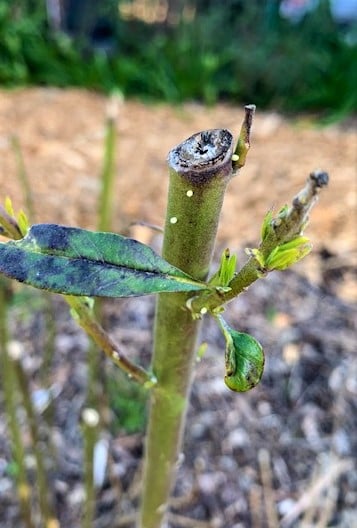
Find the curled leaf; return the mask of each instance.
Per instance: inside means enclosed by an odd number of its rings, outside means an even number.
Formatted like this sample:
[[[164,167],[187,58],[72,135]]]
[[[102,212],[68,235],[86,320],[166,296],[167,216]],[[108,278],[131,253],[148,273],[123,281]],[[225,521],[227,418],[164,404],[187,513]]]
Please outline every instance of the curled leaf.
[[[227,387],[236,392],[244,392],[254,388],[260,381],[263,373],[265,357],[262,347],[258,341],[248,334],[235,331],[224,320],[221,316],[217,316],[217,318],[226,340],[225,361],[225,376],[224,380]]]

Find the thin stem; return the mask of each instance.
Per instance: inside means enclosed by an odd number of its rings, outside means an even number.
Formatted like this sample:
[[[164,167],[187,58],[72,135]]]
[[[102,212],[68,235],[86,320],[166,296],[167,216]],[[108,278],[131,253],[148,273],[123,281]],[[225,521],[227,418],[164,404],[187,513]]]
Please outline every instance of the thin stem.
[[[113,207],[115,172],[116,144],[116,123],[118,115],[119,103],[119,97],[116,95],[112,95],[107,103],[106,112],[104,155],[101,177],[101,192],[99,200],[98,221],[98,231],[110,231],[113,223]],[[105,388],[106,382],[106,370],[104,367],[104,356],[98,353],[95,343],[91,343],[88,349],[88,388],[87,401],[89,405],[95,406],[102,411],[100,413],[103,420],[109,414],[104,410],[108,407],[107,396]],[[103,322],[103,299],[96,297],[95,304],[95,313],[98,321]],[[118,209],[118,203],[115,208]]]
[[[8,344],[7,322],[5,288],[5,284],[3,280],[0,283],[0,351],[2,383],[4,394],[4,400],[11,441],[12,454],[16,465],[16,483],[21,515],[24,525],[28,528],[35,528],[32,518],[31,509],[31,490],[26,473],[25,458],[25,450],[22,438],[20,427],[17,420],[17,387],[14,369],[9,357],[7,348]]]
[[[19,140],[17,136],[13,136],[11,142],[12,147],[15,155],[17,166],[17,175],[21,186],[23,190],[28,217],[34,220],[35,216],[34,209],[35,211],[32,191],[27,172],[25,166],[21,148]]]
[[[105,138],[103,166],[101,176],[101,182],[102,186],[99,204],[99,220],[98,227],[99,231],[108,231],[111,229],[113,205],[113,198],[114,196],[113,189],[115,173],[115,156],[116,134],[116,121],[118,113],[118,101],[113,96],[108,104],[107,112]]]
[[[269,528],[279,528],[279,522],[277,513],[276,508],[276,504],[274,496],[273,479],[272,471],[271,466],[270,454],[268,450],[264,449],[260,449],[258,452],[258,460],[263,490],[263,497],[265,508],[267,523]]]
[[[143,368],[132,363],[122,352],[110,337],[96,320],[85,298],[73,296],[64,296],[66,300],[75,313],[77,322],[112,361],[125,372],[134,380],[149,387],[155,385],[155,377],[146,372]]]

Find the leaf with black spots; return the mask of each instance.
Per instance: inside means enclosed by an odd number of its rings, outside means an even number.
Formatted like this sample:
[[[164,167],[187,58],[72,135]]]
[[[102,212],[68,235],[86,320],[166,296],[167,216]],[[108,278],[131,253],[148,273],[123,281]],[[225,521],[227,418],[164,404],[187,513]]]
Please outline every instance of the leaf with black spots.
[[[0,244],[0,272],[9,277],[37,288],[68,295],[111,297],[126,297],[165,292],[187,292],[208,289],[205,284],[194,280],[189,276],[160,257],[149,247],[135,240],[111,233],[96,232],[53,224],[39,224],[31,227],[28,233],[23,239]]]

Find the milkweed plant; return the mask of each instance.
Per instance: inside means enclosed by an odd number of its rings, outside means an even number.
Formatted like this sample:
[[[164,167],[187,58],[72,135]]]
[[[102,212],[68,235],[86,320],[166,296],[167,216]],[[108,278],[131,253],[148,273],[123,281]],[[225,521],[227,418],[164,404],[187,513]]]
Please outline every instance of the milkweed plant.
[[[15,214],[9,197],[0,209],[0,234],[11,240],[0,243],[0,273],[9,278],[43,290],[64,295],[77,321],[111,360],[133,380],[144,385],[150,392],[150,408],[146,442],[141,507],[137,523],[138,528],[158,528],[164,525],[182,438],[201,321],[203,317],[210,316],[216,320],[226,342],[222,362],[225,372],[224,381],[230,391],[243,392],[254,388],[262,378],[264,367],[264,347],[252,336],[230,327],[224,319],[224,310],[227,303],[242,293],[255,281],[264,277],[273,270],[285,270],[306,256],[311,250],[309,239],[303,234],[309,214],[320,189],[328,184],[328,174],[320,170],[311,173],[302,189],[291,202],[276,212],[269,211],[262,221],[259,247],[246,249],[247,261],[237,270],[237,259],[227,248],[222,254],[218,268],[211,275],[209,270],[224,193],[229,182],[244,166],[250,145],[250,136],[255,106],[247,105],[239,137],[235,144],[231,133],[224,129],[214,129],[196,133],[171,150],[168,156],[169,188],[162,256],[158,255],[148,246],[130,238],[108,232],[97,232],[54,224],[30,225],[24,213]],[[129,297],[158,293],[155,318],[153,354],[150,369],[146,370],[131,361],[96,320],[93,308],[93,297]]]

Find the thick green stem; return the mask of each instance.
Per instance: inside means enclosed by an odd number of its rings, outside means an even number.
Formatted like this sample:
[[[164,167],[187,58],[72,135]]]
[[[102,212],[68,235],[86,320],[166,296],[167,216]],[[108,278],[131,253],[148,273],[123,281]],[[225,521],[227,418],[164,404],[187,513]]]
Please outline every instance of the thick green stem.
[[[85,408],[82,414],[82,426],[84,442],[84,480],[86,495],[83,514],[81,528],[91,528],[93,525],[95,510],[95,487],[93,470],[94,462],[94,451],[98,436],[98,431],[100,418],[98,413],[95,409],[89,408]]]
[[[158,382],[152,390],[150,415],[147,438],[140,528],[159,528],[162,524],[167,507],[182,440],[187,403],[190,390],[199,324],[185,308],[189,294],[161,294],[158,299],[156,317],[152,368]],[[226,130],[213,130],[196,134],[174,149],[169,153],[170,182],[163,251],[163,257],[198,280],[204,280],[208,272],[221,208],[226,186],[232,174],[232,135]]]

